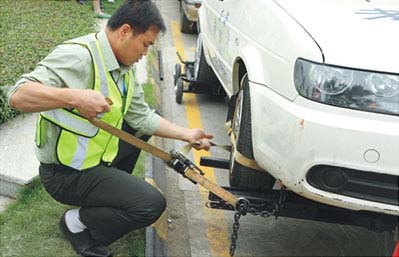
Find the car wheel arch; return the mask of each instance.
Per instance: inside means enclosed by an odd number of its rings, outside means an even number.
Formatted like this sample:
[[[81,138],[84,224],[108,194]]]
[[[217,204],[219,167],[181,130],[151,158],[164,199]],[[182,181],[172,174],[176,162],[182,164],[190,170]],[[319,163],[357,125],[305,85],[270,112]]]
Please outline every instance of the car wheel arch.
[[[235,110],[237,95],[239,94],[240,86],[241,88],[240,83],[243,77],[247,72],[246,64],[245,63],[243,59],[239,57],[237,57],[234,62],[232,72],[232,95],[229,96],[228,109],[228,111],[226,121],[230,121],[233,117],[233,115]]]
[[[238,56],[235,60],[233,67],[232,78],[232,85],[234,94],[237,94],[240,88],[240,82],[242,78],[247,72],[247,68],[245,63],[243,59],[239,57]]]
[[[270,77],[267,68],[268,64],[267,63],[268,60],[264,59],[265,55],[262,49],[250,44],[247,44],[239,49],[239,53],[235,60],[234,66],[239,65],[239,66],[244,65],[249,77],[250,81],[251,81],[265,85],[269,85]],[[234,90],[238,90],[239,88],[234,87]],[[233,69],[233,76],[234,74],[234,70],[235,66]],[[240,79],[239,77],[235,77],[236,79]],[[241,82],[238,80],[238,84]],[[236,92],[238,91],[233,91]]]

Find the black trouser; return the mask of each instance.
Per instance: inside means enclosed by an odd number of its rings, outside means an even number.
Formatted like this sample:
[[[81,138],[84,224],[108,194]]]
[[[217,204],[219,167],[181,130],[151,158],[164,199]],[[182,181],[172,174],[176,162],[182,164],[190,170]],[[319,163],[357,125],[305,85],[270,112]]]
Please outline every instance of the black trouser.
[[[43,184],[48,193],[56,200],[64,204],[77,206],[81,206],[80,213],[80,219],[88,228],[94,240],[100,245],[108,245],[132,230],[145,227],[155,222],[166,208],[166,201],[162,194],[155,188],[143,180],[131,175],[132,170],[137,160],[140,150],[123,142],[120,142],[118,154],[111,167],[104,165],[100,165],[86,170],[80,171],[61,165],[41,164],[39,168],[40,176]],[[134,134],[134,131],[124,123],[123,130]],[[143,139],[148,141],[149,137],[146,135]]]

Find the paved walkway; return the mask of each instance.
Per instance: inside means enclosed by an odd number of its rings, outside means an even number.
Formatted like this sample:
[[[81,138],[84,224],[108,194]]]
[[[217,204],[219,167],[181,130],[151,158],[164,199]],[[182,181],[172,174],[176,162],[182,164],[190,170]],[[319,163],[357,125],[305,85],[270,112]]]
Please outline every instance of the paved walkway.
[[[37,176],[39,164],[34,155],[34,139],[36,115],[34,114],[22,114],[10,121],[1,125],[0,126],[0,159],[2,163],[0,167],[0,195],[4,195],[10,197],[14,197],[20,187],[29,183]]]

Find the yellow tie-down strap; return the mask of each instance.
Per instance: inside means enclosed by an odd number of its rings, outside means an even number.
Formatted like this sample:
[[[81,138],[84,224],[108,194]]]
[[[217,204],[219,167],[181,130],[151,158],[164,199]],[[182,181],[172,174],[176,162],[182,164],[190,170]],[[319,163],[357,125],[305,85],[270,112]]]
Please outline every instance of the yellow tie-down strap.
[[[259,171],[265,171],[260,167],[259,167],[254,159],[250,159],[244,156],[239,152],[236,149],[235,153],[235,157],[234,157],[236,162],[245,167],[246,167]]]
[[[231,121],[225,123],[225,129],[227,133],[230,137],[230,140],[234,150],[235,148],[235,154],[234,158],[236,162],[245,167],[246,167],[259,171],[265,171],[260,167],[259,167],[254,159],[251,159],[244,156],[237,150],[236,143],[236,137],[232,129],[231,122]]]
[[[213,142],[212,141],[210,142],[211,146],[220,148],[229,152],[233,149],[235,149],[235,154],[234,158],[236,162],[245,167],[246,167],[259,171],[265,171],[260,167],[259,167],[254,159],[251,159],[244,156],[237,150],[236,145],[235,135],[232,130],[231,126],[231,122],[227,122],[225,125],[225,128],[230,138],[232,145],[233,146],[227,145],[220,145]],[[180,151],[183,155],[187,155],[190,151],[194,145],[199,144],[200,143],[189,143],[184,146]]]

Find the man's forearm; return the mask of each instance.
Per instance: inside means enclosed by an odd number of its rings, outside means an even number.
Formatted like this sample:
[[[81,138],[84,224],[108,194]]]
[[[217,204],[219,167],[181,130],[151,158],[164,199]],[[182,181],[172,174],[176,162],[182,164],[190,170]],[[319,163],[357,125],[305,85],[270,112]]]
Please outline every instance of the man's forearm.
[[[188,141],[188,138],[186,137],[188,130],[188,129],[179,126],[161,117],[160,122],[158,128],[155,132],[154,134],[157,136],[168,138],[181,140],[186,141]]]
[[[35,82],[27,82],[17,89],[11,97],[10,102],[12,107],[21,111],[26,112],[37,112],[60,108],[72,108],[77,105],[73,102],[77,99],[74,99],[72,89],[62,88],[56,88],[48,86]]]
[[[26,112],[38,112],[61,108],[76,108],[82,116],[88,119],[93,119],[100,114],[110,111],[110,107],[105,98],[101,93],[94,90],[82,89],[58,88],[51,87],[35,82],[28,82],[17,89],[11,97],[10,102],[13,108]]]

